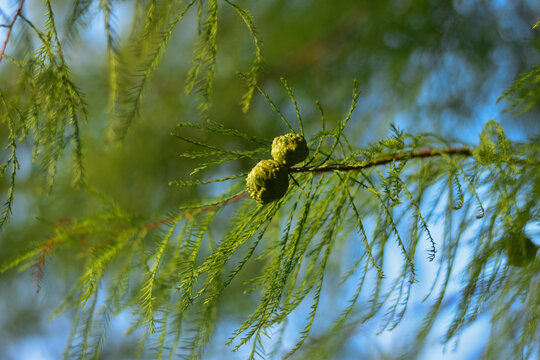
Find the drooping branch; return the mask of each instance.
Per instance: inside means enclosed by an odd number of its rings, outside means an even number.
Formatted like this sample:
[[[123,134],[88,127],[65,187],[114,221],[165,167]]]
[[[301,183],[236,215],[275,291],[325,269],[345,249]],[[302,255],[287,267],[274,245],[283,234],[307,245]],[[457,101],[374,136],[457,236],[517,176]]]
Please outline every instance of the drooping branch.
[[[435,149],[431,148],[405,152],[400,152],[390,156],[386,156],[356,165],[332,165],[321,167],[289,168],[289,173],[311,172],[316,173],[323,173],[337,171],[354,171],[376,166],[384,165],[393,161],[400,161],[406,159],[436,157],[444,154],[451,156],[457,155],[466,156],[473,156],[472,149],[467,147],[449,147],[447,148]],[[190,210],[186,207],[187,211],[177,215],[165,217],[146,224],[140,228],[145,231],[153,229],[171,222],[179,217],[189,217],[193,215],[216,209],[223,206],[233,203],[248,197],[248,192],[242,192],[231,197],[209,204],[195,207]]]
[[[9,40],[15,23],[21,14],[25,0],[20,0],[20,2],[15,14],[14,15],[9,25],[7,26],[8,30],[7,34],[5,39],[1,50],[0,51],[0,62],[2,61],[7,45],[7,44]]]
[[[356,165],[332,165],[321,167],[312,167],[290,168],[288,173],[312,172],[317,174],[321,173],[337,171],[351,171],[360,170],[376,166],[384,165],[393,161],[398,161],[415,158],[422,158],[442,156],[443,154],[453,156],[453,155],[472,156],[473,154],[472,149],[467,147],[448,147],[446,148],[436,149],[430,148],[406,152],[400,152],[390,156],[383,157]],[[225,200],[200,207],[181,215],[183,216],[190,216],[194,214],[203,212],[218,208],[243,199],[248,197],[248,192],[243,192]],[[168,223],[175,219],[175,215],[170,217],[164,218],[147,224],[143,227],[147,230],[155,228]]]

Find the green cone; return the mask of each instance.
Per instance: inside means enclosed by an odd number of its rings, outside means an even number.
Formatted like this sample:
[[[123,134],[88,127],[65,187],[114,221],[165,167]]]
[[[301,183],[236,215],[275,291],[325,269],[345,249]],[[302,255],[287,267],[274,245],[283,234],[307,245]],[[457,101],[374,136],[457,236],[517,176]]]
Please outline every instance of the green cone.
[[[309,155],[309,150],[305,139],[301,135],[294,133],[289,133],[277,137],[273,140],[271,154],[274,160],[288,167],[303,161]]]
[[[246,182],[248,193],[253,199],[262,204],[277,200],[284,196],[288,188],[288,172],[286,167],[273,160],[262,160],[253,168],[246,178]]]

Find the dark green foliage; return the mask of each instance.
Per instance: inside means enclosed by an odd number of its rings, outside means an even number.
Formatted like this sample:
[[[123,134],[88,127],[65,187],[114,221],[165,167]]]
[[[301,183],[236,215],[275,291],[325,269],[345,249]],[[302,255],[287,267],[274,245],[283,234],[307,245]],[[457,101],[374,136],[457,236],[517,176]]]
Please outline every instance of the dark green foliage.
[[[514,266],[522,267],[535,260],[537,250],[537,246],[532,242],[530,238],[522,234],[509,234],[507,238],[505,239],[506,245],[505,244],[507,258],[509,263]]]
[[[538,246],[532,242],[531,238],[526,233],[525,227],[531,220],[532,211],[536,211],[536,207],[535,200],[529,199],[519,211],[513,214],[514,218],[508,218],[508,224],[504,235],[502,236],[500,241],[504,244],[507,258],[510,265],[520,267],[524,267],[535,260]]]

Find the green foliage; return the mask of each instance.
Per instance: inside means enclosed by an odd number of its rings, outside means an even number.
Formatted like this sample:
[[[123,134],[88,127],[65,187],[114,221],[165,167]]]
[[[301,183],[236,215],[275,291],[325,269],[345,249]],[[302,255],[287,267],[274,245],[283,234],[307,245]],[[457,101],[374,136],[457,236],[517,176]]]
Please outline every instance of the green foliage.
[[[334,254],[358,241],[365,248],[353,266],[342,274],[343,281],[357,277],[358,285],[347,306],[334,320],[334,328],[341,328],[350,321],[364,322],[381,312],[385,313],[382,329],[396,327],[405,313],[412,287],[416,281],[416,265],[424,258],[437,261],[439,268],[432,287],[439,289],[418,341],[423,341],[439,313],[459,245],[467,241],[473,250],[455,318],[447,330],[446,341],[451,340],[490,305],[498,315],[496,324],[505,324],[509,320],[501,310],[518,301],[524,301],[523,326],[538,330],[533,303],[526,299],[534,294],[521,290],[522,281],[512,281],[515,276],[525,277],[534,289],[539,262],[534,260],[522,268],[510,267],[504,253],[506,239],[496,236],[509,226],[524,228],[527,223],[538,221],[538,203],[528,200],[524,208],[518,199],[536,199],[540,178],[537,168],[540,151],[539,143],[521,144],[508,140],[497,122],[487,123],[477,148],[457,147],[430,134],[409,135],[393,127],[393,135],[366,148],[354,148],[343,130],[356,104],[357,92],[355,87],[351,109],[334,130],[324,130],[309,139],[312,157],[306,165],[288,170],[295,180],[282,200],[261,205],[246,197],[244,179],[236,174],[212,180],[189,181],[179,180],[174,183],[183,186],[229,181],[233,182],[221,196],[153,219],[133,216],[105,197],[105,208],[94,216],[59,224],[49,242],[38,244],[2,267],[2,272],[14,267],[23,269],[34,264],[36,255],[66,249],[84,260],[79,281],[54,315],[76,308],[74,334],[66,351],[69,356],[98,358],[103,348],[111,317],[128,309],[135,315],[130,332],[141,331],[140,351],[158,358],[177,354],[179,341],[186,343],[181,353],[190,358],[199,357],[212,332],[220,297],[249,264],[259,264],[261,270],[245,279],[245,294],[259,293],[257,307],[233,333],[229,343],[236,349],[251,343],[251,358],[264,357],[263,338],[286,323],[286,319],[305,301],[312,305],[298,340],[286,358],[299,350],[311,331]],[[179,138],[210,151],[205,156],[216,158],[215,163],[247,157],[256,160],[263,150],[247,152],[225,150],[188,138]],[[394,279],[385,276],[385,255],[393,247],[402,253],[401,271]],[[182,127],[193,126],[204,131],[214,131],[251,140],[256,145],[267,142],[214,124],[202,125],[183,123]],[[427,225],[440,215],[445,217],[445,239],[437,245]],[[525,331],[519,339],[519,354],[531,354],[533,339]],[[359,298],[367,290],[371,306],[363,310],[356,309]],[[219,218],[229,222],[229,230],[222,234],[214,224]],[[364,285],[368,277],[375,279],[375,289],[366,289]],[[435,203],[427,199],[433,190],[439,193]],[[108,300],[97,306],[97,296],[105,296]],[[376,224],[368,230],[366,223]],[[198,158],[197,152],[187,156]],[[236,213],[229,218],[231,208]]]
[[[509,99],[511,104],[508,109],[510,111],[516,111],[519,113],[523,113],[539,106],[540,102],[540,96],[537,90],[540,83],[540,67],[536,66],[529,72],[524,74],[516,80],[513,86],[502,95],[499,99],[500,100],[504,98]]]
[[[0,114],[2,122],[8,124],[9,132],[8,141],[11,155],[7,161],[1,164],[0,174],[4,174],[11,165],[11,183],[6,204],[0,220],[0,227],[8,220],[13,201],[16,173],[19,166],[16,152],[17,144],[22,142],[27,138],[32,138],[33,144],[32,159],[40,164],[44,177],[45,185],[49,191],[52,187],[58,163],[66,147],[73,143],[74,160],[74,182],[79,183],[84,178],[82,145],[79,127],[80,118],[86,118],[86,106],[81,93],[72,80],[60,44],[51,3],[47,1],[47,18],[45,31],[41,32],[25,18],[22,18],[41,40],[41,45],[33,56],[20,60],[3,55],[18,68],[20,90],[16,93],[5,93],[0,89],[1,110]]]
[[[131,44],[121,54],[114,45],[116,41],[113,30],[106,20],[106,25],[109,53],[110,90],[111,92],[110,105],[114,111],[111,118],[110,137],[115,140],[123,139],[139,111],[145,90],[153,73],[160,63],[169,42],[177,25],[193,8],[197,7],[198,38],[193,55],[192,67],[187,75],[185,91],[188,95],[195,90],[199,95],[199,108],[203,115],[209,111],[212,101],[217,53],[218,19],[219,9],[217,0],[191,0],[185,4],[179,3],[152,1],[147,2],[134,21]],[[242,100],[242,107],[244,111],[248,110],[262,62],[262,56],[259,39],[249,12],[229,1],[224,2],[239,15],[249,31],[255,47],[253,63],[248,74],[248,88]],[[105,5],[104,10],[105,19],[109,19],[109,9],[111,5]],[[119,79],[116,68],[122,64],[123,71]],[[143,59],[142,64],[134,59]]]
[[[430,261],[437,270],[425,299],[431,305],[420,327],[409,357],[417,357],[448,299],[449,287],[463,247],[470,249],[454,316],[445,329],[444,343],[455,341],[467,326],[489,311],[493,329],[484,355],[529,358],[539,355],[535,345],[540,327],[538,314],[540,261],[528,227],[540,221],[538,199],[540,192],[540,144],[537,137],[526,143],[510,141],[499,122],[486,122],[477,144],[465,144],[428,133],[407,133],[392,125],[390,136],[362,147],[347,128],[361,99],[357,81],[353,86],[351,103],[340,119],[328,118],[318,100],[313,107],[320,113],[320,127],[304,125],[299,103],[287,81],[281,77],[282,95],[290,98],[293,121],[280,103],[272,100],[258,80],[263,62],[261,42],[251,13],[230,0],[196,0],[177,2],[151,0],[137,2],[131,32],[127,40],[119,35],[114,0],[76,0],[66,19],[64,37],[60,37],[50,0],[46,0],[46,21],[43,31],[21,14],[21,31],[39,40],[37,49],[20,57],[3,54],[17,76],[16,88],[0,88],[0,122],[7,124],[6,159],[0,165],[0,174],[8,179],[7,199],[0,220],[0,227],[8,221],[14,202],[20,148],[31,144],[33,159],[39,164],[46,189],[50,191],[64,151],[71,147],[75,157],[73,174],[76,182],[103,205],[95,213],[56,222],[47,240],[36,240],[22,253],[0,264],[0,272],[34,269],[39,290],[45,266],[54,256],[69,253],[78,278],[52,317],[68,312],[74,320],[63,358],[101,359],[108,344],[112,318],[128,311],[133,317],[128,333],[138,338],[137,357],[201,359],[217,325],[224,319],[222,303],[228,291],[241,292],[249,305],[227,343],[233,351],[247,348],[249,359],[275,357],[282,350],[280,340],[271,351],[264,338],[281,339],[290,318],[308,308],[293,346],[284,350],[283,358],[312,358],[313,353],[335,355],[357,327],[371,320],[380,320],[380,331],[395,329],[405,317],[418,276],[418,267]],[[188,148],[179,156],[199,162],[191,171],[192,178],[169,181],[169,185],[205,194],[207,184],[219,193],[187,201],[166,213],[138,215],[93,188],[84,175],[80,120],[88,116],[85,101],[72,76],[63,49],[78,38],[80,30],[96,15],[92,9],[103,16],[107,50],[109,140],[124,141],[143,104],[144,97],[181,20],[192,15],[198,31],[190,69],[186,75],[184,91],[199,94],[197,109],[202,122],[180,120],[172,136]],[[239,163],[254,164],[270,157],[272,140],[208,120],[214,99],[220,23],[223,9],[240,18],[254,46],[250,69],[240,75],[248,88],[240,100],[241,110],[247,112],[256,89],[287,130],[306,138],[310,156],[296,167],[279,168],[289,177],[286,193],[270,202],[250,199],[246,190],[246,173]],[[523,114],[539,107],[540,66],[521,76],[501,98],[510,101],[509,109]],[[345,306],[335,311],[327,330],[317,339],[312,338],[325,294],[354,282],[355,286]],[[343,254],[360,247],[348,269],[340,266]],[[207,140],[217,138],[231,140],[222,145]],[[212,169],[222,170],[216,178],[207,178]],[[441,236],[436,236],[432,226],[442,225]],[[399,260],[388,262],[392,253],[400,253]],[[330,334],[345,334],[341,339]]]
[[[507,111],[516,111],[518,114],[527,112],[540,106],[540,95],[538,92],[538,88],[540,85],[540,66],[536,66],[530,71],[521,75],[505,93],[499,97],[497,101],[504,99],[510,100],[510,105],[507,109]],[[534,30],[540,26],[540,19],[533,27]]]
[[[196,90],[200,95],[200,110],[205,114],[211,106],[217,49],[218,1],[194,0],[184,4],[150,1],[138,8],[139,13],[134,21],[130,44],[120,47],[113,10],[115,2],[111,0],[90,1],[75,1],[66,23],[66,39],[73,43],[78,37],[79,29],[87,24],[88,19],[96,15],[91,13],[94,3],[99,3],[99,9],[103,14],[107,45],[110,122],[108,136],[113,141],[122,140],[138,114],[145,90],[154,71],[158,66],[175,28],[192,7],[198,6],[197,21],[201,25],[199,39],[194,54],[193,66],[186,81],[186,93]],[[0,171],[2,175],[10,168],[11,183],[0,221],[0,227],[8,221],[13,201],[16,175],[19,165],[16,152],[17,143],[21,143],[28,137],[33,137],[33,159],[41,165],[46,185],[50,192],[53,185],[57,164],[67,146],[73,143],[74,160],[74,182],[80,183],[84,177],[82,148],[80,130],[80,118],[86,119],[87,111],[83,96],[72,80],[59,37],[51,2],[46,0],[47,18],[45,30],[41,31],[29,20],[21,14],[25,29],[34,33],[42,44],[34,54],[29,53],[22,59],[17,59],[6,54],[1,55],[18,68],[18,91],[6,93],[0,88],[0,119],[8,125],[11,156],[1,164]],[[262,61],[260,43],[249,12],[229,1],[224,1],[243,20],[255,44],[254,61],[247,75],[248,89],[242,100],[242,109],[248,111]],[[207,8],[206,19],[202,18],[203,7]]]

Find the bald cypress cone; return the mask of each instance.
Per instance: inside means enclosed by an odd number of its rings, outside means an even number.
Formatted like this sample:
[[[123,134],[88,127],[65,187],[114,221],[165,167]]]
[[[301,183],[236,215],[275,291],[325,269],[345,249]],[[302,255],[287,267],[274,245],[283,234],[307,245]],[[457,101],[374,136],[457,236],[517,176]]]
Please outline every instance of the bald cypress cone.
[[[246,184],[249,195],[259,203],[264,204],[277,200],[284,196],[288,188],[288,173],[286,167],[273,160],[262,160],[251,170],[246,179]]]
[[[305,139],[301,135],[294,133],[289,133],[277,137],[273,140],[271,154],[274,160],[282,164],[287,167],[289,167],[305,160],[309,153],[309,149]]]

